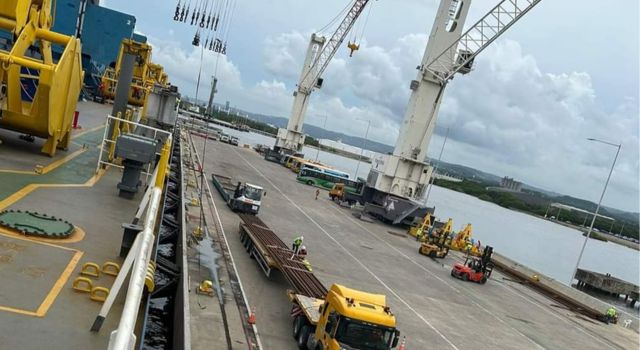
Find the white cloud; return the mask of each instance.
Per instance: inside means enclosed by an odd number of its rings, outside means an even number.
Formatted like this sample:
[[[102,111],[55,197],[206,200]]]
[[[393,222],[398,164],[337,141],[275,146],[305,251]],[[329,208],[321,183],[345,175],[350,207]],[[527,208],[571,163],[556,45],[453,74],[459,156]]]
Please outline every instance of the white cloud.
[[[513,176],[530,184],[596,201],[615,151],[604,146],[587,142],[584,138],[593,137],[623,143],[623,148],[604,204],[638,211],[638,176],[639,171],[638,138],[638,101],[636,97],[627,97],[622,104],[611,110],[603,108],[589,73],[572,71],[551,73],[541,70],[534,56],[524,53],[518,41],[502,40],[497,42],[479,56],[470,75],[456,77],[446,90],[438,125],[453,128],[443,160],[459,163],[497,174]],[[324,75],[325,81],[323,88],[313,94],[305,122],[321,126],[327,114],[329,129],[359,136],[364,136],[367,120],[371,121],[370,139],[394,145],[409,96],[409,82],[416,77],[415,68],[421,60],[427,37],[422,34],[410,34],[399,38],[389,47],[361,44],[361,49],[351,58],[342,50],[331,63]],[[309,36],[299,32],[289,32],[267,37],[262,44],[263,68],[268,74],[255,82],[244,81],[236,64],[223,55],[218,62],[219,93],[217,101],[231,100],[239,107],[255,112],[287,117],[290,111],[293,91],[299,74]],[[154,60],[164,65],[172,80],[192,97],[200,59],[200,48],[183,51],[173,41],[150,38],[154,51]],[[215,67],[216,57],[205,50],[200,96],[202,100],[209,92],[209,78]],[[436,156],[442,141],[441,137],[435,137],[430,147],[429,156]]]

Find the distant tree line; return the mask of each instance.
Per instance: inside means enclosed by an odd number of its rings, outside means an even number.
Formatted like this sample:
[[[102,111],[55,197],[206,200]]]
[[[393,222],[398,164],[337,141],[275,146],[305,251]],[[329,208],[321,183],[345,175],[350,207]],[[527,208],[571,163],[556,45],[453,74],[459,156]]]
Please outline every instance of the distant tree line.
[[[461,182],[453,182],[440,179],[434,180],[435,185],[471,195],[485,201],[491,202],[506,208],[513,209],[541,216],[554,217],[560,221],[565,221],[575,225],[581,226],[585,221],[586,216],[586,227],[591,223],[592,216],[587,214],[568,210],[561,210],[558,218],[558,208],[548,207],[552,200],[549,200],[546,205],[541,205],[538,200],[534,201],[527,201],[509,192],[491,191],[486,189],[493,184],[481,182],[465,180]],[[614,233],[637,239],[639,238],[639,230],[638,223],[619,218],[617,217],[612,229],[612,221],[598,217],[594,223],[594,227],[601,231]]]

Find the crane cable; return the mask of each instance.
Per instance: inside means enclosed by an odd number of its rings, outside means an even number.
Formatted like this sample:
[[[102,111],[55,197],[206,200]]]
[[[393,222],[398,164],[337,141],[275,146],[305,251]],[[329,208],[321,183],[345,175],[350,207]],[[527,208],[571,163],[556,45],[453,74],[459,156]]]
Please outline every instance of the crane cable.
[[[339,18],[342,17],[345,12],[351,7],[352,7],[356,0],[353,0],[346,4],[346,5],[329,23],[317,31],[320,33],[327,29],[331,26],[336,23]]]
[[[360,36],[359,41],[362,41],[363,36],[368,23],[369,17],[370,16],[373,5],[373,1],[370,5],[369,3],[369,9],[368,7],[367,13],[364,24],[363,23],[362,30]]]

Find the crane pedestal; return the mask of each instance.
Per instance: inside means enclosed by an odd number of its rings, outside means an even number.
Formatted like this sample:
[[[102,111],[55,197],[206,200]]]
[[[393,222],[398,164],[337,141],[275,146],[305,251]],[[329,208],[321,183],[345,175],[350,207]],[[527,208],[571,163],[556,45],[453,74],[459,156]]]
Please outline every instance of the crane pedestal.
[[[282,154],[292,154],[296,153],[301,152],[304,145],[305,138],[305,134],[301,132],[283,128],[279,128],[278,132],[275,145],[274,150]]]
[[[365,213],[394,224],[402,223],[411,224],[416,218],[421,219],[429,212],[433,213],[433,208],[428,208],[422,201],[433,168],[426,163],[393,155],[389,155],[384,159],[375,160],[369,173],[361,195]]]

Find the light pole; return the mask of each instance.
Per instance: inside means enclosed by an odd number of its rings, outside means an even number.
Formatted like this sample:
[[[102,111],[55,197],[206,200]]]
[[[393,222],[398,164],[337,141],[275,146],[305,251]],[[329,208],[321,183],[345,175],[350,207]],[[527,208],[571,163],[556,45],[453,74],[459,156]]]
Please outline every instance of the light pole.
[[[440,153],[439,152],[438,163],[435,167],[432,174],[429,185],[428,186],[427,193],[425,197],[425,205],[426,207],[430,194],[430,192],[434,182],[436,173],[441,160],[442,155],[447,141],[450,129],[448,127],[446,133],[443,143]]]
[[[355,178],[357,181],[358,177],[358,172],[360,163],[365,146],[366,148],[367,137],[368,139],[368,134],[371,122],[370,120],[365,120],[367,121],[368,124],[365,135],[365,139],[362,147],[360,153],[358,160],[357,166],[355,174]],[[364,121],[366,121],[364,120],[359,119],[359,120]]]
[[[588,240],[589,239],[602,202],[604,196],[609,182],[616,162],[621,148],[621,144],[616,144],[601,140],[593,138],[589,138],[586,140],[598,142],[612,146],[617,147],[616,155],[615,156],[608,176],[606,181],[602,192],[591,223],[586,236],[585,237],[571,280],[569,282],[570,287],[575,277],[582,257]]]
[[[317,162],[318,160],[320,148],[320,141],[318,140],[317,152],[315,160]],[[328,117],[328,115],[325,115],[324,118],[325,118],[323,126],[323,129],[326,130],[326,125]]]

